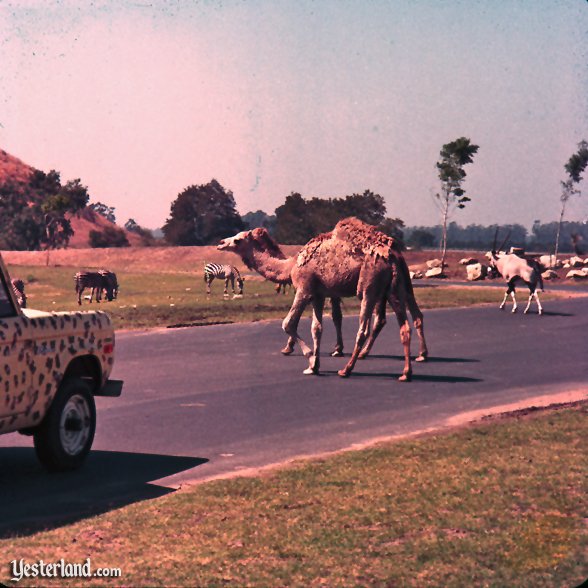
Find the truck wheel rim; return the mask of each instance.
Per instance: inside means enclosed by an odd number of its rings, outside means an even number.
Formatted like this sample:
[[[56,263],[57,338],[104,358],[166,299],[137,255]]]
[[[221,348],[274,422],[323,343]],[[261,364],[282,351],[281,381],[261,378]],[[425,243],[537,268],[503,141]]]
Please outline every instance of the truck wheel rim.
[[[78,455],[84,448],[91,434],[91,420],[90,409],[85,399],[79,395],[73,395],[67,402],[62,413],[60,421],[60,439],[63,450],[70,456]]]

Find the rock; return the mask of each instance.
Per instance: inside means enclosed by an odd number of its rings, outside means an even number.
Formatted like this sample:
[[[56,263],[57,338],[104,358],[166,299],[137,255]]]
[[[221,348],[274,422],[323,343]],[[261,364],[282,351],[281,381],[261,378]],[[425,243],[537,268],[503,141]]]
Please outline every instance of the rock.
[[[438,268],[442,267],[441,266],[441,260],[437,259],[432,259],[434,260],[430,260],[426,261],[426,264],[429,269]]]
[[[466,266],[467,276],[467,280],[470,281],[484,280],[487,274],[487,267],[479,262],[474,264],[470,264]]]
[[[555,271],[551,269],[548,269],[542,273],[542,279],[545,280],[552,280],[559,279],[558,275]]]
[[[476,264],[480,262],[477,259],[473,258],[462,258],[459,262],[459,264],[463,265],[467,265]]]
[[[437,278],[442,279],[446,277],[443,273],[443,271],[441,267],[436,267],[429,269],[425,274],[425,278]]]
[[[566,275],[566,279],[583,280],[588,278],[588,272],[581,270],[570,270]]]
[[[543,266],[548,269],[554,269],[561,268],[563,264],[560,260],[556,259],[555,255],[542,255],[539,259],[539,263]]]
[[[423,277],[423,273],[422,272],[417,270],[418,271],[410,271],[410,276],[411,280],[420,279],[424,278]]]
[[[572,256],[568,261],[570,267],[580,267],[584,265],[584,260],[581,258],[577,256]]]

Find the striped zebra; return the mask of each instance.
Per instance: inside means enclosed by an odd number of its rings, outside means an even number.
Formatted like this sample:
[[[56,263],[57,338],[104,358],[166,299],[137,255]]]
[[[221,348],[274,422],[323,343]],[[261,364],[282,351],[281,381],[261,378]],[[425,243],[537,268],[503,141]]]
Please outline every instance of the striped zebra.
[[[119,290],[119,286],[116,274],[111,271],[102,269],[97,272],[103,276],[112,287],[112,295],[113,299],[117,299],[118,294]]]
[[[112,301],[115,296],[115,282],[106,270],[98,271],[84,271],[76,273],[74,278],[75,282],[75,291],[78,296],[78,304],[81,305],[82,294],[85,288],[91,288],[90,303],[95,295],[96,302],[100,302],[103,290],[105,291],[107,300]],[[116,284],[116,289],[118,292],[118,284]]]
[[[205,265],[204,272],[204,280],[207,286],[207,294],[211,293],[210,285],[215,278],[225,280],[224,295],[228,295],[228,285],[230,281],[233,294],[235,294],[235,279],[237,282],[238,290],[237,295],[242,295],[244,279],[236,267],[229,265],[222,265],[214,263],[209,263]]]
[[[11,280],[12,289],[21,308],[26,308],[27,304],[27,298],[26,298],[24,282],[20,278],[16,278]]]

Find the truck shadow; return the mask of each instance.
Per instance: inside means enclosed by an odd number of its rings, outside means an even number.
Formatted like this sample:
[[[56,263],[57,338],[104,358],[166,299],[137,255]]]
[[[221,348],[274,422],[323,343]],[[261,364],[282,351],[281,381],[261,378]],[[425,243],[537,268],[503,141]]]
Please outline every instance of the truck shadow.
[[[52,529],[112,510],[132,503],[160,497],[175,490],[151,484],[155,480],[202,465],[209,460],[203,458],[103,451],[91,451],[82,469],[72,472],[53,474],[48,473],[39,465],[33,448],[0,448],[0,539],[18,535],[27,535],[46,529]]]

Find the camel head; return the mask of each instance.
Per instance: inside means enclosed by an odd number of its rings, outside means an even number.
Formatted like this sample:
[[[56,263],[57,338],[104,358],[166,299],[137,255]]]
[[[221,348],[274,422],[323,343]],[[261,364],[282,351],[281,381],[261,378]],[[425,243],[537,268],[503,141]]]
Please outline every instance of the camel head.
[[[276,257],[284,257],[278,245],[271,237],[267,229],[261,227],[250,230],[241,232],[232,237],[222,239],[216,249],[221,250],[230,251],[241,255],[249,253],[254,250],[262,252],[267,252]]]

